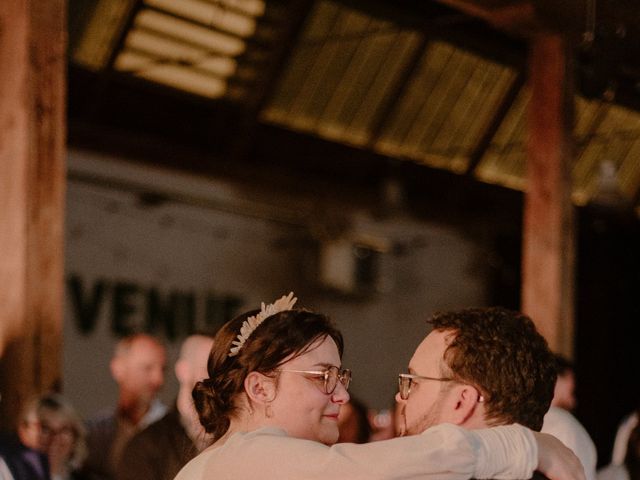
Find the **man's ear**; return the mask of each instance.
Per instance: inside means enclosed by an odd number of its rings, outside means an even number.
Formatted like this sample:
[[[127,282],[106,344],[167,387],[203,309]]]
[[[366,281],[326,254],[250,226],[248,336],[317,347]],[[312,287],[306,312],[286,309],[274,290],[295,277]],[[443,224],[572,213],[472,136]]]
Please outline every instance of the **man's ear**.
[[[254,371],[252,371],[246,376],[244,383],[245,392],[250,400],[257,403],[264,404],[271,402],[276,397],[276,383],[275,379]]]
[[[450,412],[451,416],[451,422],[457,425],[464,425],[471,420],[474,415],[478,414],[477,409],[479,404],[480,394],[476,388],[470,385],[464,384],[455,386],[455,395],[451,398],[452,403]]]

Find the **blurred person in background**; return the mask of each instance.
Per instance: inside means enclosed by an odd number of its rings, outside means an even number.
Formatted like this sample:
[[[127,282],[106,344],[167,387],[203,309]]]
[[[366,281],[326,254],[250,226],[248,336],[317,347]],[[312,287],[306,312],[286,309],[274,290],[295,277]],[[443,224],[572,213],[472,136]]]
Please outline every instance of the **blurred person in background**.
[[[81,480],[86,478],[78,472],[86,455],[85,432],[83,423],[73,406],[60,394],[47,394],[35,397],[28,401],[23,409],[17,431],[18,443],[14,443],[11,452],[7,452],[0,446],[0,452],[11,475],[14,480],[26,479]]]
[[[619,428],[616,436],[612,458],[612,462],[597,472],[598,480],[640,480],[640,424],[637,419],[640,418],[640,408],[624,419]]]
[[[387,409],[383,409],[376,412],[372,412],[370,416],[370,421],[373,431],[370,437],[370,441],[376,441],[389,439],[401,436],[403,432],[402,431],[403,418],[402,415],[402,406],[398,403],[394,396],[391,408]]]
[[[640,408],[625,417],[624,417],[617,430],[614,442],[611,463],[613,465],[620,465],[624,464],[626,458],[628,446],[631,434],[640,423]]]
[[[89,456],[85,465],[87,472],[97,479],[113,479],[123,448],[133,435],[160,418],[167,412],[167,407],[156,397],[164,384],[166,361],[166,351],[164,345],[156,338],[146,334],[135,334],[119,340],[110,364],[110,373],[120,389],[116,408],[107,409],[87,422]]]
[[[34,397],[25,404],[22,408],[15,433],[0,437],[0,459],[2,459],[3,480],[50,480],[48,457],[39,450],[40,438],[40,423],[38,415],[38,408],[39,398]]]
[[[38,449],[47,455],[52,480],[81,480],[87,477],[80,473],[80,468],[86,456],[85,428],[81,419],[71,404],[63,396],[56,394],[49,394],[38,399],[38,415],[40,426]]]
[[[549,409],[544,418],[544,423],[541,431],[553,435],[574,451],[582,463],[587,480],[596,480],[597,451],[595,445],[585,428],[570,412],[576,406],[575,392],[575,376],[572,364],[565,358],[556,354],[555,359],[557,378],[554,390],[554,396]]]
[[[368,409],[362,401],[350,395],[350,400],[342,406],[338,415],[338,426],[339,432],[338,443],[359,443],[357,444],[367,443],[370,439],[372,429],[369,420]]]
[[[174,371],[179,383],[179,390],[175,406],[163,417],[136,434],[125,446],[116,471],[116,480],[172,480],[182,467],[206,446],[210,444],[211,440],[200,423],[191,394],[196,382],[208,377],[207,362],[213,343],[213,338],[205,335],[191,335],[183,341],[178,358],[174,366]]]
[[[554,394],[551,405],[555,407],[561,408],[567,411],[573,411],[576,405],[575,390],[575,376],[573,364],[568,359],[561,355],[555,354],[557,378],[554,390]]]

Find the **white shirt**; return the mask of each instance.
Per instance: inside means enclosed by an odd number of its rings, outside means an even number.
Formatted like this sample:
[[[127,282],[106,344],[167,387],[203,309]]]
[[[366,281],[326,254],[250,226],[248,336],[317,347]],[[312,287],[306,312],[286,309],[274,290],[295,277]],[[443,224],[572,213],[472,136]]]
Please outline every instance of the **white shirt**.
[[[558,407],[551,406],[544,418],[543,426],[541,432],[553,435],[561,441],[574,452],[581,462],[585,472],[586,480],[595,480],[596,476],[597,452],[594,443],[586,430],[574,416],[570,412]]]
[[[341,443],[330,447],[317,442],[290,437],[282,429],[264,428],[252,432],[233,434],[222,446],[213,445],[193,459],[180,471],[175,480],[274,480],[278,479],[315,480],[372,480],[381,479],[464,480],[473,477],[503,479],[530,478],[537,464],[537,444],[531,431],[519,425],[514,425],[471,431],[449,424],[442,424],[429,429],[418,435],[364,444]]]

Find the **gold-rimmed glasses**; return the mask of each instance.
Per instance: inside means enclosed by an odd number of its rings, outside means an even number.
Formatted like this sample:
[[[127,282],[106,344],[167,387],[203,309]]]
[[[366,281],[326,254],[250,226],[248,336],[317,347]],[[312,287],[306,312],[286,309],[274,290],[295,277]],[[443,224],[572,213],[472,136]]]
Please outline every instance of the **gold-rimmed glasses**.
[[[335,366],[331,366],[324,370],[306,370],[284,369],[278,370],[282,372],[298,373],[324,380],[323,381],[323,392],[326,394],[331,394],[335,391],[338,381],[344,386],[345,390],[348,390],[351,380],[351,371],[348,369],[341,369]]]
[[[447,382],[452,381],[457,382],[457,380],[453,378],[445,377],[438,378],[406,373],[400,373],[398,378],[399,382],[399,392],[401,400],[408,400],[410,393],[412,384],[414,383],[416,379],[421,380],[429,380],[434,381]],[[479,393],[478,399],[478,403],[482,403],[486,400],[478,388],[474,386],[474,387]]]
[[[414,374],[404,373],[400,373],[398,378],[399,386],[399,392],[401,400],[408,400],[411,389],[412,384],[416,379],[421,380],[426,380],[446,382],[455,380],[454,379],[445,377],[440,378],[424,376]]]

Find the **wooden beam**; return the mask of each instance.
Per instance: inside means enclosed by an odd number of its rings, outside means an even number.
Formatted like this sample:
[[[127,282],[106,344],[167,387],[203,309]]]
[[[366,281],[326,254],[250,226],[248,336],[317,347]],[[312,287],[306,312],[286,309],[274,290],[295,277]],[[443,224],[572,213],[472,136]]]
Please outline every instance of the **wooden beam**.
[[[0,429],[13,429],[21,405],[30,395],[59,387],[60,377],[63,306],[63,224],[65,168],[64,164],[65,146],[65,17],[67,8],[65,0],[9,0],[0,7],[0,150],[0,283],[0,388],[2,395],[0,406]]]
[[[529,128],[527,170],[527,187],[524,210],[523,249],[522,310],[532,318],[553,349],[571,358],[573,352],[574,226],[571,200],[570,157],[570,131],[573,96],[568,66],[568,53],[565,41],[559,34],[536,36],[531,42],[530,59],[530,80],[531,98],[529,106]]]
[[[475,0],[438,0],[440,3],[456,9],[468,15],[482,19],[496,28],[506,31],[528,36],[536,34],[542,29],[542,25],[535,9],[533,2],[528,1],[502,2],[496,2],[496,4],[487,5],[486,2]]]

